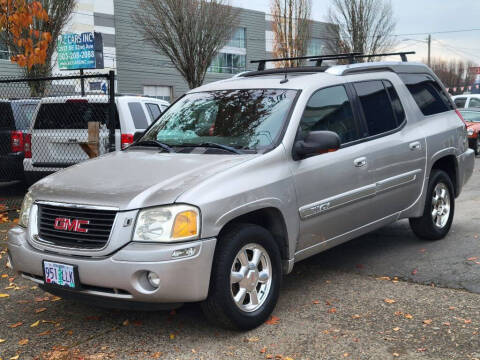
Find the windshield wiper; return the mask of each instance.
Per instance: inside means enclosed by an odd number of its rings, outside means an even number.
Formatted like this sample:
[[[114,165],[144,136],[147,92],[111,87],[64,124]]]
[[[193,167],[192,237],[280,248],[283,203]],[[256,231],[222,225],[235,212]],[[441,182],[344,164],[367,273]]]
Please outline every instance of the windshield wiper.
[[[160,148],[170,153],[174,153],[175,151],[172,147],[164,143],[160,142],[156,140],[142,140],[144,141],[140,141],[133,144],[133,146],[155,146]]]
[[[198,147],[215,148],[224,150],[237,154],[244,154],[244,152],[236,148],[227,145],[211,142],[203,142],[205,143],[197,144],[192,144],[188,143],[175,146],[184,147]]]

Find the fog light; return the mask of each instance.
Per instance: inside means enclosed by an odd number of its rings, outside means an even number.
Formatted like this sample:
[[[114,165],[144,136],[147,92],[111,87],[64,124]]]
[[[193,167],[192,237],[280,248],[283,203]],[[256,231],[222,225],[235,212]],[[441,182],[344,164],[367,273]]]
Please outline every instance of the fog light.
[[[195,255],[196,251],[196,249],[192,247],[188,248],[176,250],[172,253],[172,258],[189,257]]]
[[[152,272],[148,272],[147,278],[149,282],[152,287],[157,288],[160,286],[160,279],[158,275],[156,273]]]

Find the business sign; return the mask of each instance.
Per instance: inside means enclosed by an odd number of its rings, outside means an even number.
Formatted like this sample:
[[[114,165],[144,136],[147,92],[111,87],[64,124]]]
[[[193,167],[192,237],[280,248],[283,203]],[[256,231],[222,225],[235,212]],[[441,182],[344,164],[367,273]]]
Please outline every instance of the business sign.
[[[103,43],[101,33],[86,32],[79,34],[72,33],[60,35],[57,48],[58,58],[58,65],[60,70],[96,69],[101,69],[104,67],[103,56]]]

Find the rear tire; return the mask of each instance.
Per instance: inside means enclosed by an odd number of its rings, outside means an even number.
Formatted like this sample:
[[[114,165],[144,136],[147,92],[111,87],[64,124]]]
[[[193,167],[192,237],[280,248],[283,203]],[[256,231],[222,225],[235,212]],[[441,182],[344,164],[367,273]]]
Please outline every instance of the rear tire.
[[[448,174],[444,171],[434,169],[431,173],[426,196],[424,212],[421,218],[409,218],[410,225],[414,233],[420,238],[428,240],[439,240],[445,237],[450,230],[454,215],[455,201],[454,188],[451,180]]]
[[[277,302],[282,279],[281,258],[278,246],[270,232],[262,227],[251,224],[235,224],[228,229],[218,240],[212,271],[209,294],[207,299],[201,304],[202,309],[209,321],[221,327],[238,330],[247,330],[255,328],[264,323],[272,312]]]

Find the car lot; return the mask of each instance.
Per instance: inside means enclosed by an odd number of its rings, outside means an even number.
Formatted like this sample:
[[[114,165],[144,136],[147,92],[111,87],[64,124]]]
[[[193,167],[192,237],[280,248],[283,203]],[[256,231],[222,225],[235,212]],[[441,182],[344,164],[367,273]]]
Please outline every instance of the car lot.
[[[0,299],[2,315],[0,324],[0,353],[3,360],[19,355],[19,359],[104,359],[112,358],[125,359],[215,359],[222,358],[245,359],[281,358],[286,359],[387,359],[391,358],[418,359],[472,359],[479,358],[480,294],[480,211],[480,159],[477,158],[474,175],[457,202],[455,220],[451,233],[441,242],[427,242],[416,239],[404,220],[297,264],[292,274],[285,277],[279,303],[269,324],[245,333],[223,331],[208,324],[196,304],[188,305],[174,312],[157,312],[153,313],[106,310],[59,299],[44,293],[32,284],[21,279],[11,279],[12,273],[5,268],[5,255],[1,260],[0,293],[10,295]],[[0,198],[14,205],[21,196],[21,188],[0,185]],[[0,224],[1,246],[5,248],[5,231],[12,223]]]

